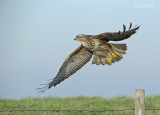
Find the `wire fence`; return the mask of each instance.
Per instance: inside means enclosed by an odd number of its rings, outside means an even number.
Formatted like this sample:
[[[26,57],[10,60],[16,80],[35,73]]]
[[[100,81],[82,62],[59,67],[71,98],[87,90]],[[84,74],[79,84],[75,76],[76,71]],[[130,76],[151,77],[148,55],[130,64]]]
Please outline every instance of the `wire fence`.
[[[124,109],[120,110],[100,110],[102,111],[98,110],[97,111],[95,110],[0,110],[0,115],[135,115],[135,109]],[[156,108],[154,109],[145,109],[146,115],[160,115],[160,108]]]

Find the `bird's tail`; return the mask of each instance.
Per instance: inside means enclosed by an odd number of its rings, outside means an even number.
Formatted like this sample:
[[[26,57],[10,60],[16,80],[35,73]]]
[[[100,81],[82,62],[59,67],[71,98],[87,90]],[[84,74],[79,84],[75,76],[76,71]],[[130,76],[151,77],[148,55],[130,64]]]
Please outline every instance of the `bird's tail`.
[[[122,55],[126,53],[127,48],[126,44],[116,44],[110,43],[111,47],[111,51],[102,51],[98,54],[100,55],[98,55],[97,51],[93,57],[92,64],[100,65],[100,64],[104,65],[106,64],[111,65],[112,63],[120,61],[123,57]]]
[[[126,44],[116,44],[110,43],[110,44],[112,47],[113,54],[114,54],[118,55],[114,57],[113,55],[112,63],[120,61],[123,57],[122,55],[126,53],[127,48]]]
[[[112,47],[113,52],[117,53],[115,54],[120,54],[121,55],[126,53],[125,50],[126,52],[127,48],[126,44],[116,44],[110,43],[110,44]]]

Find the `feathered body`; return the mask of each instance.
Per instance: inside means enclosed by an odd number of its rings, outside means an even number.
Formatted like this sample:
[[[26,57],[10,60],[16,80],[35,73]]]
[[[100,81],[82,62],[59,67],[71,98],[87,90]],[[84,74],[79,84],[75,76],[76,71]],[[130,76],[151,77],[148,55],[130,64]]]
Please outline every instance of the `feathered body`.
[[[97,35],[88,35],[80,34],[76,36],[74,40],[81,42],[81,45],[72,53],[68,56],[62,65],[58,73],[54,79],[44,87],[42,88],[38,88],[42,93],[53,86],[55,86],[73,74],[86,64],[91,58],[93,56],[92,64],[100,65],[100,64],[104,65],[106,64],[110,65],[115,62],[117,62],[123,58],[123,56],[122,55],[126,53],[127,47],[126,49],[126,44],[121,44],[107,43],[110,41],[120,41],[128,38],[135,33],[139,28],[139,26],[135,27],[132,29],[131,30],[132,24],[131,22],[129,28],[126,32],[126,27],[127,26],[123,25],[123,32],[116,32],[114,33],[108,32]]]
[[[81,42],[83,47],[87,49],[89,51],[93,52],[94,55],[93,56],[92,64],[100,65],[100,64],[104,65],[106,64],[110,65],[115,62],[120,60],[121,58],[122,60],[122,54],[123,54],[127,53],[125,52],[126,48],[126,44],[117,44],[109,43],[103,40],[99,39],[95,39],[95,36],[86,35],[82,34],[79,35],[74,39]]]

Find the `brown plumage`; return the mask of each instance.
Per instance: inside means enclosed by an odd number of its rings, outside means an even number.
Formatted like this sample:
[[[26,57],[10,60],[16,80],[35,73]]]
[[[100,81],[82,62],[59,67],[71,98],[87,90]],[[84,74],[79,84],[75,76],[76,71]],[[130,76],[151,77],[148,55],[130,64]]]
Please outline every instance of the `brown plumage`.
[[[81,43],[81,45],[72,53],[68,56],[64,62],[59,70],[58,74],[56,76],[50,83],[46,84],[45,85],[43,88],[38,88],[39,92],[43,93],[45,91],[53,86],[55,86],[73,74],[86,64],[91,58],[93,54],[93,57],[92,64],[100,65],[100,64],[104,65],[106,64],[111,65],[112,63],[120,61],[123,57],[122,55],[125,54],[127,49],[126,44],[121,44],[107,43],[110,41],[120,41],[128,38],[135,33],[139,28],[139,26],[135,27],[132,29],[131,30],[132,24],[131,22],[129,28],[126,32],[126,27],[127,26],[123,25],[123,32],[114,32],[116,33],[107,32],[97,35],[88,35],[80,34],[76,36],[74,40],[80,41]]]

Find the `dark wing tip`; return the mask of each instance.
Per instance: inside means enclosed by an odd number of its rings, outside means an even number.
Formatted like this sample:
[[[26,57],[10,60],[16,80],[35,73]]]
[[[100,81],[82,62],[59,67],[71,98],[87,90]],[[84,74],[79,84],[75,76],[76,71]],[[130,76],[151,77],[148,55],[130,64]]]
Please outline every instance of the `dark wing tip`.
[[[130,24],[128,30],[126,30],[126,27],[123,23],[123,29],[121,32],[120,30],[117,32],[106,32],[95,36],[95,39],[99,39],[103,40],[107,42],[112,41],[120,41],[128,38],[132,35],[136,33],[136,31],[140,28],[140,24],[139,26],[132,27],[132,23],[130,21]]]
[[[130,30],[132,26],[132,23],[130,21],[130,25],[128,30]]]
[[[39,85],[44,85],[44,87],[40,88],[35,89],[39,92],[36,93],[43,93],[47,90],[49,89],[49,83],[45,84],[41,84]]]
[[[137,26],[136,24],[134,28],[133,26],[133,29],[131,29],[132,27],[132,24],[131,21],[128,29],[128,32],[130,30],[136,30],[134,31],[138,30],[141,25]],[[126,27],[123,23],[123,30],[122,34],[124,34],[126,31]],[[118,33],[121,34],[120,30]]]
[[[125,33],[126,29],[126,27],[123,23],[123,33]]]
[[[139,29],[141,25],[137,26],[137,24],[134,28],[135,32]]]
[[[128,29],[129,32],[134,32],[134,33],[139,29],[141,25],[135,25],[132,29],[132,24],[131,21]],[[124,26],[124,25],[123,24],[123,26]]]
[[[139,25],[135,25],[132,29],[132,24],[131,21],[128,29],[128,31],[131,30],[135,30],[135,31],[139,29],[141,25],[137,26]],[[123,26],[123,34],[125,31],[124,30],[126,30],[126,26],[124,24]]]

